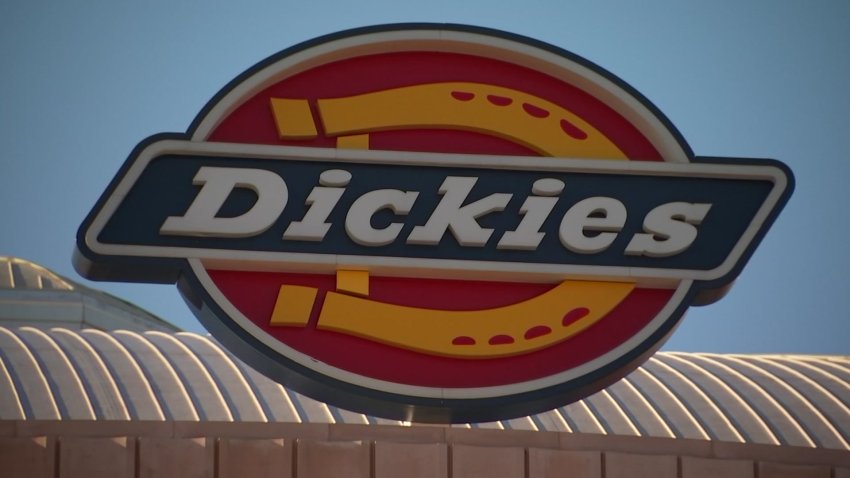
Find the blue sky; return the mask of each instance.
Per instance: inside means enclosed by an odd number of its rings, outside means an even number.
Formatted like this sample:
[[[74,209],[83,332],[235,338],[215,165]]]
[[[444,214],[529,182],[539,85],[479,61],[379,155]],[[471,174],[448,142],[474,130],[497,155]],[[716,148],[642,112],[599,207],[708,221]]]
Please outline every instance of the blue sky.
[[[850,253],[848,249],[850,190],[846,185],[850,166],[846,145],[850,105],[850,1],[811,2],[774,0],[742,2],[564,2],[560,1],[486,2],[229,2],[4,2],[0,7],[0,239],[0,254],[23,257],[83,283],[70,264],[77,228],[131,149],[144,137],[161,131],[184,131],[204,104],[226,83],[253,64],[286,47],[323,34],[365,25],[413,21],[462,23],[505,30],[551,43],[591,60],[631,84],[671,119],[698,155],[777,158],[792,167],[798,183],[793,197],[727,297],[712,306],[692,309],[664,348],[681,351],[850,354]],[[89,283],[139,305],[187,329],[202,331],[172,285]]]

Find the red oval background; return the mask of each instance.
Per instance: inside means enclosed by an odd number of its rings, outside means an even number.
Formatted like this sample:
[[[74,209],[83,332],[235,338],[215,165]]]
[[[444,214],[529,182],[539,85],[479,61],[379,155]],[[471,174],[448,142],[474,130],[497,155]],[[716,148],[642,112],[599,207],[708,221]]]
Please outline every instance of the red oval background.
[[[210,270],[210,277],[229,301],[253,322],[277,340],[320,361],[363,376],[401,384],[435,387],[460,388],[507,385],[548,376],[576,367],[617,347],[647,325],[671,299],[673,289],[635,289],[616,309],[587,330],[566,341],[533,353],[493,359],[463,359],[433,356],[389,346],[347,335],[315,329],[315,322],[325,291],[336,289],[335,276],[238,271]],[[313,140],[283,141],[278,138],[269,103],[271,97],[310,99],[314,109],[316,99],[348,96],[402,86],[449,81],[484,83],[527,92],[557,104],[577,114],[608,137],[632,160],[658,161],[663,160],[648,140],[622,116],[590,95],[558,79],[527,68],[502,61],[468,55],[436,52],[398,52],[357,57],[326,64],[280,80],[241,104],[217,125],[207,139],[213,141],[334,148],[337,140],[321,135]],[[472,310],[510,304],[546,292],[552,285],[539,284],[370,277],[370,298],[391,303],[439,309]],[[525,147],[500,138],[467,131],[445,130],[407,130],[370,133],[370,149],[531,156],[536,154]],[[309,327],[303,328],[267,326],[280,284],[309,285],[321,289]]]

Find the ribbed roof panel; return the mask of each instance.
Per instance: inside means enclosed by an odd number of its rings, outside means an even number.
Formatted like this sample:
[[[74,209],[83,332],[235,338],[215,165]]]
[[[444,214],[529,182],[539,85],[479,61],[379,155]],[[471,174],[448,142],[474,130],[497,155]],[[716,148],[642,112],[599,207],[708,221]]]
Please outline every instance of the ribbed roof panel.
[[[673,436],[694,439],[710,439],[709,435],[696,417],[677,394],[654,375],[648,371],[646,366],[634,371],[628,378],[629,382],[639,391],[649,406],[658,414],[658,418],[669,428],[669,433]]]
[[[209,378],[214,382],[216,390],[220,393],[225,405],[233,420],[239,421],[266,422],[268,419],[259,402],[255,393],[251,388],[241,370],[237,368],[232,359],[219,347],[208,338],[194,334],[184,333],[179,333],[180,340],[194,353],[198,360],[197,364],[209,371]]]
[[[0,358],[0,420],[17,420],[26,418],[22,405],[21,397],[18,393],[11,375],[2,358]]]
[[[66,418],[61,415],[48,382],[48,377],[34,356],[30,347],[22,341],[15,331],[0,327],[0,358],[5,363],[8,373],[15,388],[15,394],[19,400],[18,407],[23,410],[24,416],[29,419],[55,419]]]
[[[161,405],[148,379],[139,363],[129,351],[113,334],[93,329],[85,329],[78,336],[91,346],[91,350],[99,356],[115,381],[116,386],[127,409],[128,414],[132,419],[143,420],[165,420],[165,415]],[[53,332],[72,333],[61,329]]]
[[[69,291],[74,289],[72,284],[49,270],[41,266],[30,261],[14,257],[6,256],[0,256],[0,289],[34,289],[65,290]]]
[[[43,330],[27,327],[12,329],[0,327],[0,419],[201,420],[381,424],[402,424],[333,407],[291,391],[251,369],[208,337],[190,333],[136,332],[55,329]],[[579,402],[534,416],[473,425],[482,428],[598,433],[780,444],[850,450],[850,361],[845,357],[694,354],[661,352],[623,380]]]
[[[200,418],[195,405],[183,383],[171,363],[176,357],[169,359],[150,341],[150,333],[144,335],[126,331],[117,331],[112,334],[130,354],[133,359],[142,371],[151,387],[151,396],[160,404],[165,420],[199,420]],[[198,387],[208,386],[208,384],[198,383]]]
[[[569,427],[574,432],[603,434],[607,433],[603,425],[588,404],[588,400],[582,400],[560,408],[562,416]]]
[[[130,415],[116,381],[97,352],[78,334],[72,333],[66,329],[57,329],[51,335],[55,342],[63,351],[77,373],[81,384],[90,398],[90,402],[95,415],[98,419],[117,420],[130,420]]]

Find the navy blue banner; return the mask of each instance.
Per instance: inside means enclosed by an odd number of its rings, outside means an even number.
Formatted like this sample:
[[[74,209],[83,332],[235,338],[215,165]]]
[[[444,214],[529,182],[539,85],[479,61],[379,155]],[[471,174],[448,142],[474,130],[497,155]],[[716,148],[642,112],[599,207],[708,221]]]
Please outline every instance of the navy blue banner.
[[[109,244],[376,256],[560,264],[710,270],[724,261],[749,225],[774,185],[770,181],[667,176],[487,169],[286,160],[274,160],[178,155],[164,155],[153,160],[145,169],[98,236],[100,242]],[[160,234],[160,230],[167,217],[184,215],[202,187],[192,183],[196,174],[203,166],[260,169],[281,176],[288,189],[288,201],[283,212],[269,229],[253,237],[193,237]],[[465,202],[470,203],[494,193],[508,193],[513,195],[504,210],[483,215],[477,221],[482,227],[495,229],[484,247],[462,247],[449,230],[437,246],[407,244],[406,239],[414,226],[425,224],[441,199],[439,188],[447,176],[479,178]],[[656,207],[671,202],[711,204],[711,208],[697,228],[697,237],[685,251],[668,257],[626,256],[625,249],[635,234],[644,233],[643,222],[647,214]],[[597,196],[615,198],[626,206],[627,220],[610,247],[598,253],[576,253],[563,246],[558,235],[560,222],[569,208],[584,199]],[[420,193],[408,215],[395,215],[388,209],[379,210],[372,218],[373,227],[382,228],[393,222],[405,224],[396,240],[388,245],[375,247],[356,244],[345,232],[345,218],[351,204],[365,193],[379,189],[395,189]],[[291,222],[301,220],[307,211],[306,200],[322,171],[340,169],[350,172],[352,177],[341,198],[327,220],[332,226],[322,242],[283,240],[284,231]],[[505,231],[515,230],[523,218],[519,208],[531,193],[533,182],[545,178],[555,178],[566,184],[541,230],[547,234],[535,250],[504,250],[495,247]],[[257,200],[257,194],[248,188],[235,188],[219,212],[220,217],[235,217],[248,211]]]

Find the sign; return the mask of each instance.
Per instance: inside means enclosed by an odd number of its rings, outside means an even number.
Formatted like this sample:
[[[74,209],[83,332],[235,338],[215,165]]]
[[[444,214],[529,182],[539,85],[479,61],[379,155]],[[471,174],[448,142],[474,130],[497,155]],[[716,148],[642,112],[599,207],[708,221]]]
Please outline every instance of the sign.
[[[769,160],[695,157],[673,125],[643,97],[607,71],[556,47],[502,32],[472,27],[416,24],[366,28],[327,36],[290,48],[248,69],[210,101],[185,134],[160,134],[140,142],[80,228],[74,264],[90,279],[176,283],[191,309],[218,340],[249,365],[297,391],[335,405],[378,416],[424,422],[490,421],[535,413],[573,402],[622,378],[657,350],[690,305],[716,301],[733,281],[791,193],[794,178],[783,164]]]

